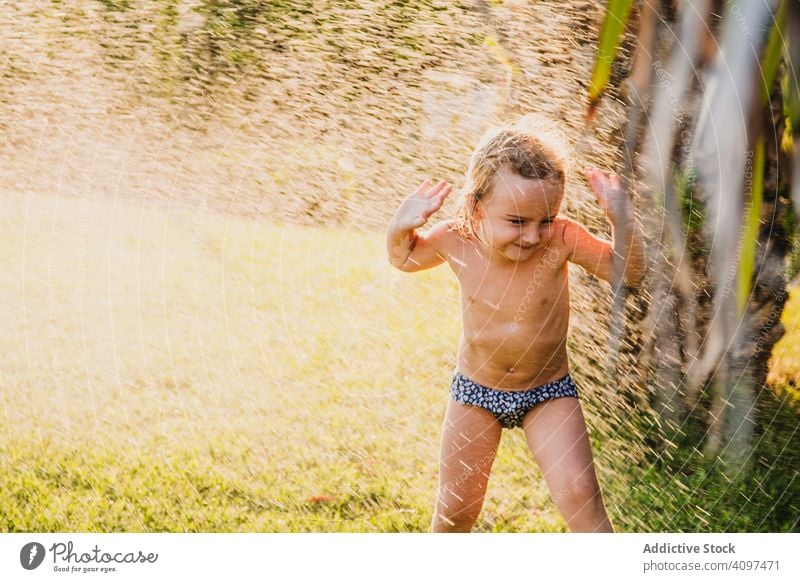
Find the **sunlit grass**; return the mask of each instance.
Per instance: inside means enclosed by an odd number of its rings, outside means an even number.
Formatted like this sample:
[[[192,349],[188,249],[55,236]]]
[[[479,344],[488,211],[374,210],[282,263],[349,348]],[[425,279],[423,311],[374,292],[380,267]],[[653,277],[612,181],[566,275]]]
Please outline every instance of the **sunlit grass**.
[[[796,288],[790,291],[790,296],[783,311],[781,321],[785,329],[785,334],[775,347],[772,354],[768,379],[771,384],[780,391],[784,391],[795,404],[800,404],[800,391],[797,386],[800,382],[800,342],[798,338],[800,334],[800,295]]]
[[[2,423],[0,512],[3,530],[403,531],[427,529],[434,492],[440,429],[460,326],[457,287],[444,268],[412,276],[390,269],[380,237],[353,231],[282,226],[179,210],[168,212],[122,203],[8,197],[1,208],[6,238],[1,254],[3,295],[17,300],[0,305]],[[502,447],[494,480],[496,494],[488,499],[481,529],[564,529],[518,434]]]
[[[286,226],[183,209],[159,210],[131,203],[33,197],[4,197],[0,212],[6,240],[0,252],[0,293],[15,300],[0,303],[0,402],[3,436],[0,440],[0,531],[426,531],[434,497],[440,430],[460,327],[458,289],[446,267],[411,275],[392,270],[384,258],[383,240],[377,233]],[[782,515],[792,498],[781,499],[780,490],[797,490],[795,475],[780,470],[797,450],[788,406],[768,406],[770,431],[758,443],[755,474],[728,487],[712,466],[686,450],[684,471],[656,464],[632,464],[624,454],[636,431],[604,432],[592,391],[587,387],[585,404],[603,490],[613,521],[621,531],[781,529],[787,527]],[[477,531],[566,531],[519,431],[505,432]],[[743,514],[739,497],[753,495],[755,478],[770,496],[754,497]],[[711,503],[719,510],[709,517],[702,512]],[[790,302],[787,319],[799,309]]]
[[[0,122],[8,137],[0,218],[5,237],[0,253],[0,456],[0,530],[205,531],[420,531],[426,529],[432,507],[441,423],[460,325],[455,284],[446,267],[410,276],[390,270],[384,259],[380,230],[403,190],[433,173],[452,178],[462,174],[469,150],[487,124],[513,113],[535,110],[559,119],[600,167],[615,168],[622,104],[606,101],[589,137],[574,96],[584,90],[596,44],[583,7],[567,11],[561,3],[537,3],[534,16],[523,4],[493,2],[491,13],[467,4],[369,2],[320,14],[290,2],[254,16],[252,3],[193,2],[200,10],[178,10],[180,2],[108,1],[97,3],[18,2],[10,4],[5,47],[9,81]],[[622,531],[787,529],[796,517],[798,425],[788,404],[776,399],[763,412],[767,438],[759,440],[754,478],[731,485],[691,449],[671,451],[674,468],[646,457],[659,432],[635,425],[646,413],[645,396],[623,407],[637,370],[614,381],[606,367],[606,287],[583,276],[574,288],[570,362],[580,385],[602,486],[615,525]],[[477,531],[561,531],[565,529],[518,431],[505,434]],[[566,200],[565,212],[597,228],[601,216],[578,180]],[[371,231],[279,226],[282,221],[369,225]],[[262,215],[248,221],[185,208],[201,204],[231,214]],[[115,195],[172,208],[168,211],[113,201]],[[59,192],[71,198],[20,198],[26,191]],[[364,9],[374,17],[363,30]],[[503,21],[516,24],[496,36]],[[792,353],[781,370],[799,361]]]

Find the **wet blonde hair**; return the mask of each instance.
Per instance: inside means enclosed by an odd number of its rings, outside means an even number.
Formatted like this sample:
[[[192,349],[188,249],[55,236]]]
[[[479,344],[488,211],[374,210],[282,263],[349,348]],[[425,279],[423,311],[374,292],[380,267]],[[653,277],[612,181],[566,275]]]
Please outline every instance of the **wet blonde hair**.
[[[488,130],[481,138],[471,157],[466,176],[466,183],[462,190],[462,198],[452,229],[465,236],[477,237],[474,229],[472,217],[478,202],[486,200],[492,195],[496,175],[503,166],[508,165],[512,171],[523,178],[549,180],[556,182],[563,187],[565,180],[565,157],[562,149],[558,144],[558,136],[551,123],[537,116],[526,116],[515,122]]]

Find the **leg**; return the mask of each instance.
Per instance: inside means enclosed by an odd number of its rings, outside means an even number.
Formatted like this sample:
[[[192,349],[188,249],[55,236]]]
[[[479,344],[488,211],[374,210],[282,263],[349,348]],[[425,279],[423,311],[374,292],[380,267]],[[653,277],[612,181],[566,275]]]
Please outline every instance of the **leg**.
[[[594,468],[591,448],[579,399],[572,397],[563,397],[547,400],[534,406],[523,419],[523,426],[528,444],[545,477],[550,493],[572,532],[614,532],[606,512]]]
[[[436,503],[431,528],[432,532],[469,532],[476,521],[482,507],[489,475],[500,439],[502,427],[492,413],[480,407],[461,404],[450,398],[444,423],[440,456],[440,469]]]

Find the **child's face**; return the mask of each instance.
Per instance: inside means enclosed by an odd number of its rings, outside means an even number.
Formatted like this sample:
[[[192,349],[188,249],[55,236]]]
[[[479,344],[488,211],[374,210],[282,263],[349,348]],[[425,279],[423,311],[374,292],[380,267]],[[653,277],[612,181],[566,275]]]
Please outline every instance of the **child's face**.
[[[496,173],[492,195],[478,203],[474,217],[481,236],[488,244],[491,254],[498,258],[510,261],[524,261],[545,245],[549,239],[551,232],[551,224],[558,213],[563,196],[563,187],[558,181],[550,180],[528,179],[515,174],[509,166],[504,166]]]

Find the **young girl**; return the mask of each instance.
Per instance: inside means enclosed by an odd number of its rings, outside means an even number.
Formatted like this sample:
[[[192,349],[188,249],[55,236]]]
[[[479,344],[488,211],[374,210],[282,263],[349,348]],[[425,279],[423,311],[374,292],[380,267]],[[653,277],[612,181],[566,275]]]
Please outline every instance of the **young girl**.
[[[391,264],[402,271],[415,272],[447,262],[458,278],[461,290],[463,329],[443,430],[437,498],[431,528],[435,532],[469,532],[479,515],[502,429],[522,427],[530,448],[543,473],[555,503],[573,532],[612,532],[595,473],[591,449],[575,383],[570,376],[566,346],[570,310],[568,292],[568,260],[609,282],[612,277],[612,244],[595,238],[576,222],[558,217],[566,180],[563,160],[526,118],[517,123],[488,131],[471,157],[462,204],[456,218],[438,223],[424,233],[416,231],[437,211],[453,188],[444,180],[431,188],[428,180],[402,202],[388,227],[387,248]],[[641,234],[636,226],[632,200],[620,189],[618,179],[591,168],[586,173],[589,184],[612,224],[613,233],[628,243],[620,254],[626,258],[623,278],[628,285],[636,285],[642,277],[644,260]]]

